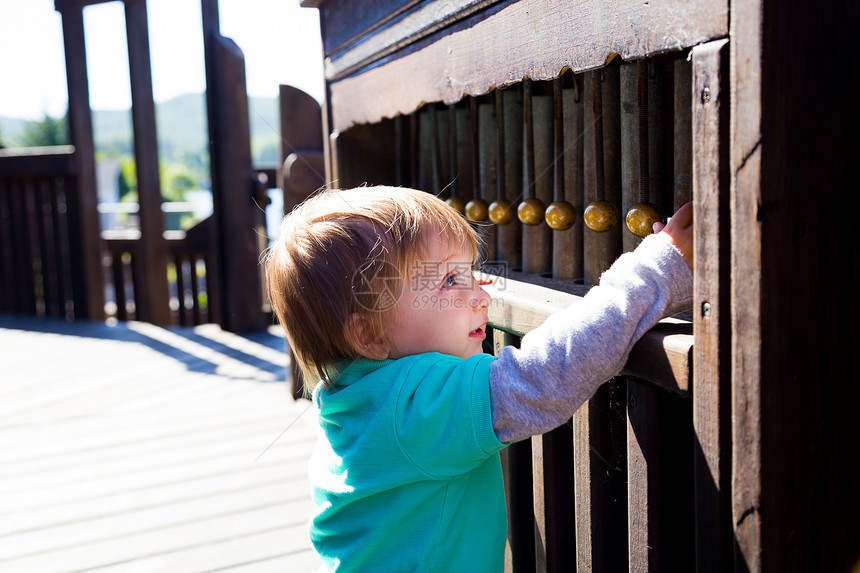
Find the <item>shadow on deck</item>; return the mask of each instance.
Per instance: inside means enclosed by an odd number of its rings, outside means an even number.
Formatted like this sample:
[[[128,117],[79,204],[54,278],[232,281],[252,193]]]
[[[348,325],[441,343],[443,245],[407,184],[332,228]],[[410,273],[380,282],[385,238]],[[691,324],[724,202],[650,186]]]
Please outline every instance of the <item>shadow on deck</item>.
[[[0,520],[0,572],[133,571],[199,572],[210,571],[311,571],[317,566],[304,531],[311,507],[306,468],[314,438],[307,401],[294,402],[285,383],[287,359],[283,339],[274,330],[241,337],[212,326],[166,329],[134,322],[111,326],[100,323],[53,321],[0,314]]]

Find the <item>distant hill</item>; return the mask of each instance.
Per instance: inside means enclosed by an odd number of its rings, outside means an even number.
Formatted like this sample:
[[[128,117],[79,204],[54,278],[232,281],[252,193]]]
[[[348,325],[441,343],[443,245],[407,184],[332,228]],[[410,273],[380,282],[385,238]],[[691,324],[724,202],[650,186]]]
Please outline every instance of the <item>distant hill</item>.
[[[205,93],[181,95],[156,105],[156,126],[162,158],[166,160],[181,160],[186,154],[197,155],[208,153],[208,138],[206,122]],[[277,98],[263,98],[253,97],[248,99],[254,161],[260,163],[272,163],[277,161],[279,136],[277,132],[279,123]],[[94,137],[96,149],[101,151],[113,148],[120,152],[131,153],[132,123],[130,110],[119,111],[93,110]],[[19,146],[27,120],[0,116],[0,138],[9,147]]]

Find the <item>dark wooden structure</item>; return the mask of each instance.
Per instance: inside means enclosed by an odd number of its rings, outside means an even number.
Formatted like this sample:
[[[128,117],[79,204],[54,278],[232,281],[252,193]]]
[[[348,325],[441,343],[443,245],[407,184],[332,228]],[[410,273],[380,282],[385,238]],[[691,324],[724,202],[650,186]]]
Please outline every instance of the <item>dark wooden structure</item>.
[[[276,169],[256,169],[251,162],[249,123],[243,55],[234,42],[220,35],[216,0],[202,1],[205,48],[213,202],[213,215],[185,233],[165,233],[164,227],[145,0],[124,0],[128,46],[135,156],[139,199],[140,231],[100,233],[96,201],[94,147],[84,37],[83,9],[108,0],[55,0],[55,6],[62,16],[69,95],[68,120],[72,146],[56,149],[0,150],[0,311],[59,317],[101,319],[105,318],[105,291],[114,291],[117,319],[138,319],[161,325],[215,322],[232,331],[257,331],[272,323],[264,295],[259,257],[265,246],[265,207],[269,182],[275,185]]]
[[[606,384],[564,427],[509,448],[505,460],[510,523],[507,565],[509,571],[850,571],[860,560],[860,491],[856,486],[860,433],[856,416],[858,329],[850,324],[858,309],[860,260],[849,222],[834,213],[849,200],[849,162],[855,151],[856,126],[848,104],[857,76],[840,72],[840,59],[858,22],[856,7],[842,0],[824,10],[805,0],[778,5],[758,0],[632,2],[509,0],[376,0],[305,0],[302,5],[320,8],[326,70],[325,147],[327,181],[340,188],[368,183],[415,186],[459,202],[487,239],[486,259],[507,270],[493,283],[493,344],[514,344],[550,312],[575,300],[621,252],[639,243],[624,225],[625,214],[637,203],[650,202],[665,215],[692,198],[696,217],[694,312],[662,322],[637,345],[622,375]],[[595,202],[612,203],[619,221],[605,233],[583,227],[583,208]],[[505,202],[519,208],[526,225],[509,216]],[[573,206],[578,216],[570,229],[563,220]]]

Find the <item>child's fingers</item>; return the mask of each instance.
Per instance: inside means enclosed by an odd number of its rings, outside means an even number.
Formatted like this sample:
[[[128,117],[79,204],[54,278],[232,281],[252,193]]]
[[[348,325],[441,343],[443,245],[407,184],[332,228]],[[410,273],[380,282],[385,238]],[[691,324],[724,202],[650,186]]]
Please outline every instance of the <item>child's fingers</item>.
[[[692,202],[688,202],[681,207],[671,218],[671,219],[667,225],[673,228],[685,229],[692,224],[693,216]]]
[[[664,226],[666,225],[661,222],[657,221],[655,221],[652,226],[653,231],[654,233],[658,233],[663,230]]]

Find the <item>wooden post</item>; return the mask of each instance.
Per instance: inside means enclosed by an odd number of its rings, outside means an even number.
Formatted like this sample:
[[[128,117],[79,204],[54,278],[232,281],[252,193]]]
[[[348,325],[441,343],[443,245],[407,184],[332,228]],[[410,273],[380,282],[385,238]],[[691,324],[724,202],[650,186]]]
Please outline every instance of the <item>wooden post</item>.
[[[857,379],[860,332],[852,318],[860,314],[860,257],[851,218],[838,215],[838,209],[851,210],[856,200],[856,77],[844,74],[833,54],[845,54],[854,46],[859,6],[845,0],[829,3],[826,10],[811,0],[797,0],[781,6],[757,0],[730,2],[731,120],[730,175],[731,179],[732,317],[733,518],[737,547],[735,569],[754,571],[852,571],[858,564],[860,493],[857,483],[860,442],[856,413],[860,390]]]
[[[159,173],[158,147],[153,96],[146,4],[144,0],[125,0],[125,7],[131,89],[134,144],[138,191],[141,243],[137,256],[141,258],[137,266],[142,272],[142,276],[135,279],[141,287],[134,292],[137,319],[168,326],[172,321],[170,309],[167,276],[167,248],[163,237],[164,221]]]
[[[207,272],[207,286],[215,283],[217,296],[211,308],[216,321],[225,329],[238,332],[261,330],[269,324],[262,307],[262,282],[258,233],[264,233],[264,211],[253,200],[255,181],[251,163],[250,134],[247,94],[245,90],[245,71],[243,54],[233,41],[220,35],[217,0],[203,0],[203,14],[207,85],[207,103],[209,124],[213,203],[212,256],[209,264],[214,266],[214,273]]]
[[[320,105],[313,97],[294,87],[281,84],[279,97],[281,145],[280,150],[280,173],[279,178],[284,196],[284,214],[289,213],[296,205],[325,184],[323,150],[323,139],[321,111]]]
[[[314,98],[297,88],[281,84],[279,94],[281,144],[280,149],[280,173],[278,178],[283,194],[283,213],[287,214],[312,193],[325,185],[323,143],[323,130],[320,106]],[[292,396],[297,399],[304,396],[304,379],[287,341],[286,350],[290,358],[289,362],[291,377]]]
[[[65,10],[57,6],[62,15],[63,34],[69,101],[68,120],[70,137],[75,149],[75,159],[77,175],[77,185],[66,189],[71,258],[77,268],[73,268],[71,277],[74,307],[74,317],[104,320],[104,290],[101,263],[102,250],[98,219],[93,136],[88,86],[82,7],[74,5]]]
[[[693,179],[695,234],[695,261],[693,326],[694,330],[693,389],[693,421],[695,429],[694,458],[696,510],[696,570],[701,573],[727,571],[731,569],[731,466],[730,351],[731,347],[730,306],[728,135],[728,45],[725,39],[692,48],[693,93]]]

